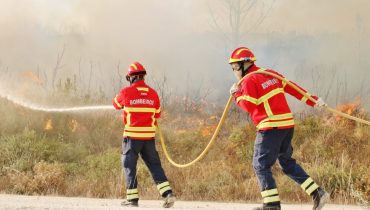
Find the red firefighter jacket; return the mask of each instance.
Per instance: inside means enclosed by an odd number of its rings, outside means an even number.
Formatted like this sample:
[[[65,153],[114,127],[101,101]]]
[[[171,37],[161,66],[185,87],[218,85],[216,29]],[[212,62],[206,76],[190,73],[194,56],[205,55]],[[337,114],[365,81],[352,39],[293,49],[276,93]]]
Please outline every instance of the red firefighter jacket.
[[[123,137],[130,137],[134,139],[147,140],[154,139],[156,131],[156,119],[160,117],[160,101],[157,92],[146,84],[143,80],[139,80],[131,85],[122,89],[118,95],[113,99],[113,106],[119,110],[123,109],[123,118],[124,128]]]
[[[258,130],[266,130],[276,128],[281,129],[294,127],[294,122],[293,115],[286,100],[285,93],[289,94],[311,106],[316,105],[306,97],[282,81],[271,76],[262,74],[253,74],[244,79],[239,90],[233,94],[235,100],[238,106],[249,113],[252,120]],[[282,77],[283,76],[272,70],[265,70],[254,65],[249,69],[248,73],[260,70],[264,70],[276,74]],[[307,91],[297,85],[302,91],[308,94]],[[311,96],[315,99],[319,98],[316,96]]]

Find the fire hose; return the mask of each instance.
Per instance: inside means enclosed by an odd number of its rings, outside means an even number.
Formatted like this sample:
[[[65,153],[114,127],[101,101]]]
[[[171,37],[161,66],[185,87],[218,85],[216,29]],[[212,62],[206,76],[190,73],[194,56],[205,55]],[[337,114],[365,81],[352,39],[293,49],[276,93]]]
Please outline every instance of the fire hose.
[[[230,96],[222,114],[221,118],[209,142],[205,148],[195,159],[188,163],[182,164],[176,163],[170,156],[167,150],[165,143],[164,137],[159,125],[157,125],[157,129],[160,137],[161,143],[162,148],[165,156],[171,164],[175,166],[180,168],[184,168],[192,165],[204,157],[214,142],[224,122],[233,98],[234,97]],[[288,80],[280,76],[273,73],[262,70],[259,70],[254,72],[249,73],[242,78],[238,82],[238,86],[247,77],[253,74],[263,74],[268,75],[285,82],[288,86],[289,85],[307,98],[316,104],[316,100]],[[350,115],[339,111],[335,109],[328,106],[324,106],[325,109],[335,114],[354,121],[365,124],[370,125],[370,122]]]

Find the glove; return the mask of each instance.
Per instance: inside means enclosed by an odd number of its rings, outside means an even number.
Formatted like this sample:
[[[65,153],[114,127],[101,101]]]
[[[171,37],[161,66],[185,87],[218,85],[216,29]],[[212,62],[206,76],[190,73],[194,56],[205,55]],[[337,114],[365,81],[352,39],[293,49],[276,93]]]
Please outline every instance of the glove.
[[[319,97],[316,102],[315,107],[314,105],[315,108],[324,107],[328,105],[323,101],[323,99]]]
[[[231,95],[232,95],[239,90],[239,88],[237,84],[238,83],[234,83],[230,89],[229,91]]]

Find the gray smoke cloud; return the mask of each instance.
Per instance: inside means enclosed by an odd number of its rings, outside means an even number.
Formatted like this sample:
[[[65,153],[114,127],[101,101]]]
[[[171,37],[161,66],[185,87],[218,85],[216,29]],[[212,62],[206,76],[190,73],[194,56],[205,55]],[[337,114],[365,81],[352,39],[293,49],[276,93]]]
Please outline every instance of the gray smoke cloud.
[[[15,90],[26,81],[49,87],[60,80],[65,81],[67,77],[74,78],[81,89],[86,90],[103,89],[106,94],[113,97],[123,83],[119,83],[129,64],[134,61],[142,62],[147,69],[149,81],[160,80],[166,75],[168,84],[168,90],[175,94],[192,93],[211,90],[210,99],[223,104],[228,96],[228,89],[235,80],[227,63],[228,57],[235,46],[246,46],[252,49],[257,57],[257,65],[267,68],[273,68],[309,90],[324,97],[334,106],[339,103],[354,100],[357,96],[361,97],[365,106],[370,107],[369,69],[370,65],[370,20],[370,2],[366,0],[357,0],[350,3],[344,0],[310,1],[273,0],[255,1],[222,0],[218,1],[202,0],[163,0],[159,1],[143,0],[134,1],[122,0],[101,1],[97,0],[0,0],[0,63],[1,81],[3,85],[11,79]],[[241,15],[238,38],[230,25],[229,12],[237,3],[241,4],[245,12]]]

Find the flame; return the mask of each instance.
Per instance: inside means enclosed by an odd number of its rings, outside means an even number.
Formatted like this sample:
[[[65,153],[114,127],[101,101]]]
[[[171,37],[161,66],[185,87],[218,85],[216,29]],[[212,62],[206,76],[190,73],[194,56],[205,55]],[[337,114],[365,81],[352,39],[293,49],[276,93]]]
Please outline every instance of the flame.
[[[201,129],[201,134],[203,137],[212,135],[214,132],[216,128],[216,126],[214,125],[210,125],[212,126],[206,126]]]
[[[363,114],[363,110],[361,110],[361,100],[360,98],[356,98],[355,101],[349,103],[341,104],[337,106],[337,110],[338,110],[344,113],[354,116]],[[352,126],[352,127],[356,125],[355,121],[351,121],[340,116],[336,116],[335,119],[336,122],[343,122],[348,126]]]
[[[356,98],[356,100],[354,102],[350,103],[342,104],[337,107],[338,110],[340,111],[348,114],[351,115],[358,113],[360,110],[361,99],[360,98]]]
[[[70,123],[70,127],[72,132],[74,132],[79,128],[79,124],[77,120],[73,119],[72,119]]]
[[[44,128],[44,130],[52,130],[53,128],[52,120],[50,119],[48,119]]]

